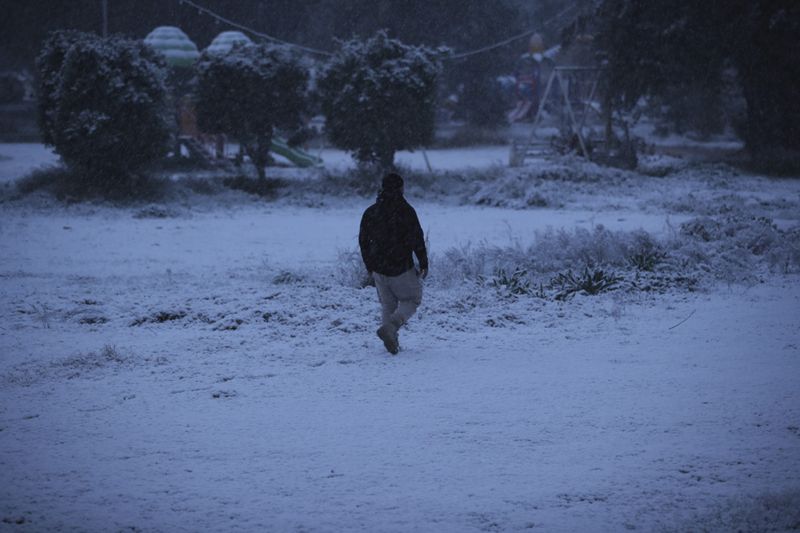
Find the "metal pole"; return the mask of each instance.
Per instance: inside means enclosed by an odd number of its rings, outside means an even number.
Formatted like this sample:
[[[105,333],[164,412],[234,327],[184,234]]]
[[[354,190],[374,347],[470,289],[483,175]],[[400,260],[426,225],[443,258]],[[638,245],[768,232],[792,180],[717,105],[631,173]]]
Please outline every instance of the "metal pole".
[[[102,35],[104,38],[108,36],[108,0],[101,0],[102,10]]]

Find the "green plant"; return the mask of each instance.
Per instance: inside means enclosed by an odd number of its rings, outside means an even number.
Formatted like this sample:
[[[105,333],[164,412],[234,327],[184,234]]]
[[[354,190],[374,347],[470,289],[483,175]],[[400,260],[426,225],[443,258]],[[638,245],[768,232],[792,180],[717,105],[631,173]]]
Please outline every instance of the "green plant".
[[[272,280],[273,284],[277,285],[282,284],[288,285],[301,283],[305,278],[301,275],[297,274],[288,270],[282,270],[274,276]]]
[[[373,277],[366,269],[359,249],[347,249],[338,251],[338,259],[336,265],[335,277],[339,282],[348,287],[360,289],[376,285]]]
[[[433,138],[436,82],[441,67],[437,52],[429,48],[406,45],[398,40],[389,38],[385,31],[379,31],[370,39],[345,41],[329,62],[319,79],[319,91],[323,113],[326,117],[326,131],[333,145],[353,153],[355,160],[365,164],[376,164],[385,169],[393,167],[395,151],[411,149],[430,144]]]
[[[236,45],[226,54],[204,54],[198,64],[197,104],[198,124],[204,132],[226,134],[240,142],[256,169],[260,179],[264,180],[273,134],[277,126],[290,131],[298,128],[307,105],[306,96],[308,73],[300,59],[285,46],[251,45]]]
[[[39,118],[45,142],[52,146],[74,173],[76,179],[82,180],[88,188],[105,193],[125,188],[141,178],[137,173],[166,154],[169,128],[166,118],[166,68],[162,59],[153,51],[139,42],[116,37],[102,38],[89,34],[74,32],[56,32],[49,37],[38,57],[37,66],[41,80]]]
[[[668,2],[640,2],[636,0],[601,0],[574,25],[571,33],[582,32],[590,21],[596,50],[604,63],[605,106],[609,120],[611,108],[633,109],[644,96],[674,98],[691,92],[694,102],[702,94],[706,104],[694,113],[701,116],[713,111],[712,102],[722,97],[731,69],[735,70],[745,107],[740,133],[756,165],[769,164],[779,153],[788,156],[784,163],[796,166],[800,149],[800,110],[796,97],[800,89],[800,64],[797,60],[799,48],[797,36],[800,32],[800,5],[796,2],[778,2],[767,0],[731,0],[724,2],[698,2],[690,0],[675,0]],[[750,40],[741,36],[758,36]]]
[[[585,267],[583,273],[576,275],[570,269],[565,273],[559,273],[551,282],[551,286],[559,290],[554,298],[557,300],[564,300],[569,298],[579,292],[590,295],[595,295],[616,288],[622,278],[612,273],[608,273],[598,269],[594,269],[590,271],[589,267]]]
[[[507,296],[511,296],[530,295],[534,294],[536,289],[532,285],[527,270],[521,268],[517,268],[509,275],[504,269],[500,268],[495,271],[494,275],[489,282],[489,285],[495,288],[501,293]]]
[[[73,30],[65,30],[51,33],[44,42],[36,61],[38,80],[37,119],[43,142],[49,145],[54,145],[55,127],[55,118],[58,107],[58,99],[61,82],[61,70],[65,57],[72,46],[80,40],[90,38],[87,34]]]
[[[664,261],[667,255],[665,252],[655,247],[644,247],[633,252],[628,258],[630,264],[640,271],[653,272],[658,264]]]

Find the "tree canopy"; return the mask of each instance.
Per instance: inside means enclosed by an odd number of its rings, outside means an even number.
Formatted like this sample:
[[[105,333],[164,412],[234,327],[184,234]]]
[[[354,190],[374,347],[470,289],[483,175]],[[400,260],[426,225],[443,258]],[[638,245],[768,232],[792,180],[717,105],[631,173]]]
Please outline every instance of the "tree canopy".
[[[293,52],[284,46],[238,43],[226,53],[205,53],[198,64],[197,103],[198,124],[204,132],[227,134],[239,141],[256,167],[260,178],[265,178],[264,167],[268,160],[274,129],[279,126],[291,131],[300,126],[302,114],[305,110],[308,75],[307,69]]]
[[[800,3],[771,0],[711,0],[707,2],[688,0],[668,0],[656,2],[641,2],[634,0],[604,0],[586,24],[596,32],[598,46],[605,54],[609,84],[607,93],[619,106],[630,107],[642,96],[663,94],[673,88],[694,84],[708,93],[720,92],[725,71],[732,69],[738,78],[747,107],[746,117],[741,125],[741,134],[757,163],[788,156],[796,159],[800,153],[800,64]]]
[[[94,35],[77,32],[56,33],[50,37],[41,51],[38,62],[40,83],[39,117],[44,138],[76,173],[89,184],[109,190],[128,181],[139,170],[166,154],[169,128],[165,119],[166,85],[166,68],[161,57],[140,42],[113,37],[103,39]]]
[[[406,45],[381,31],[367,40],[355,39],[342,43],[340,49],[328,63],[319,80],[319,89],[323,112],[327,118],[326,131],[334,144],[353,153],[355,158],[362,163],[376,163],[385,168],[393,167],[395,151],[416,148],[428,144],[433,138],[436,88],[436,79],[440,69],[437,52],[429,48]]]

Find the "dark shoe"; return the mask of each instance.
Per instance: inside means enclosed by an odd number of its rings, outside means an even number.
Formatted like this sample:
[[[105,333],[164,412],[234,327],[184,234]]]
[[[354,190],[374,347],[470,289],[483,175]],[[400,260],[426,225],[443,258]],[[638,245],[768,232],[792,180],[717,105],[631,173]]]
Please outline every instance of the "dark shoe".
[[[384,324],[377,331],[378,337],[382,340],[387,351],[395,356],[398,353],[399,349],[397,334],[397,328],[391,324]]]

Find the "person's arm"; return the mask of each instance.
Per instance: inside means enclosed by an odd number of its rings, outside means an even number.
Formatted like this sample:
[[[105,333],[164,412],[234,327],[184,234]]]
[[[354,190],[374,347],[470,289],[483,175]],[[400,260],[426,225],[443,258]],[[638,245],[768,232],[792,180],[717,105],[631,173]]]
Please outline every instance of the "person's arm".
[[[420,224],[418,217],[414,209],[411,207],[411,219],[410,230],[411,228],[410,242],[412,249],[418,260],[420,270],[419,275],[424,279],[428,273],[428,260],[423,231]]]
[[[362,259],[368,272],[371,274],[374,270],[374,263],[372,251],[372,246],[369,228],[369,221],[367,216],[367,212],[365,212],[361,219],[359,235],[359,245]]]

